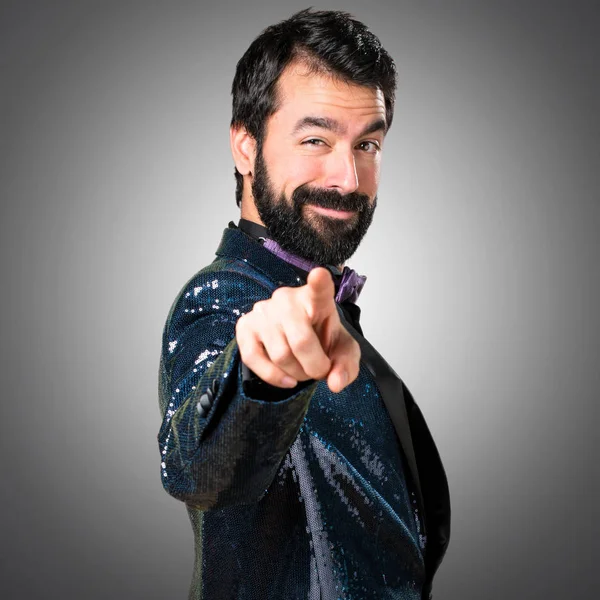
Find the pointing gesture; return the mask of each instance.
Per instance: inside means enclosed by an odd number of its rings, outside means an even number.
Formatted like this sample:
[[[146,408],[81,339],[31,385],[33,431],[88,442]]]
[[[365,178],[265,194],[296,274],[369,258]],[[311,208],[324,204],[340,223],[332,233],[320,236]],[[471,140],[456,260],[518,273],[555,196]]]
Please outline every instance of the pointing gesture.
[[[236,327],[236,336],[242,360],[263,381],[278,387],[293,387],[300,381],[311,379],[326,380],[331,391],[339,392],[357,377],[359,370],[360,350],[357,343],[340,322],[334,298],[334,285],[331,275],[327,269],[318,266],[309,273],[306,285],[297,288],[287,287],[277,288],[270,299],[257,302],[250,312],[239,318]]]

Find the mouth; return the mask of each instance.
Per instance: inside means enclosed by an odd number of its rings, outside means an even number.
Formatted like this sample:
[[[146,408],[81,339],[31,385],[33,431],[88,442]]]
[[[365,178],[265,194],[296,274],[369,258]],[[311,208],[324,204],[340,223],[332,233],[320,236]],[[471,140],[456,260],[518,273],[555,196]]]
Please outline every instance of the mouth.
[[[357,211],[345,211],[321,207],[316,205],[308,204],[310,208],[319,214],[332,218],[339,219],[348,219],[355,215]]]

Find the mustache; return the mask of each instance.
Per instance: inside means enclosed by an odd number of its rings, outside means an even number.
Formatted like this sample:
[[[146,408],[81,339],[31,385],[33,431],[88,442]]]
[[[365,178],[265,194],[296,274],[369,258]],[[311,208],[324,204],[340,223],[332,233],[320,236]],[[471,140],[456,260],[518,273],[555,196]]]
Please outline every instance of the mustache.
[[[292,200],[295,206],[299,206],[303,204],[310,204],[324,208],[337,210],[362,212],[367,210],[369,206],[369,199],[368,195],[356,192],[343,195],[333,190],[328,190],[320,188],[313,188],[303,185],[294,190],[292,194]]]

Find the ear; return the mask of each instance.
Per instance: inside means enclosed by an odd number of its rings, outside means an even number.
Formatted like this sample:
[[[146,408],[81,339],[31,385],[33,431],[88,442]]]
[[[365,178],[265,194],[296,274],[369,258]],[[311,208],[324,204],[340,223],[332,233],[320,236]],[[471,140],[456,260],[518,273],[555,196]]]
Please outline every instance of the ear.
[[[241,126],[232,126],[230,129],[230,141],[231,149],[235,165],[240,174],[245,175],[252,174],[254,169],[254,163],[256,155],[256,141],[247,131],[245,127]]]

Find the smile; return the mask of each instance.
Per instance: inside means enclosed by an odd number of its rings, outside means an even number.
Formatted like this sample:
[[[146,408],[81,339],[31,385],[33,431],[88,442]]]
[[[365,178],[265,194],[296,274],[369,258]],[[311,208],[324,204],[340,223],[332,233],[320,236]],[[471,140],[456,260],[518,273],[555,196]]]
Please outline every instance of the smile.
[[[345,211],[326,208],[309,204],[309,207],[316,212],[325,216],[340,219],[347,219],[355,215],[357,213],[354,211]]]

